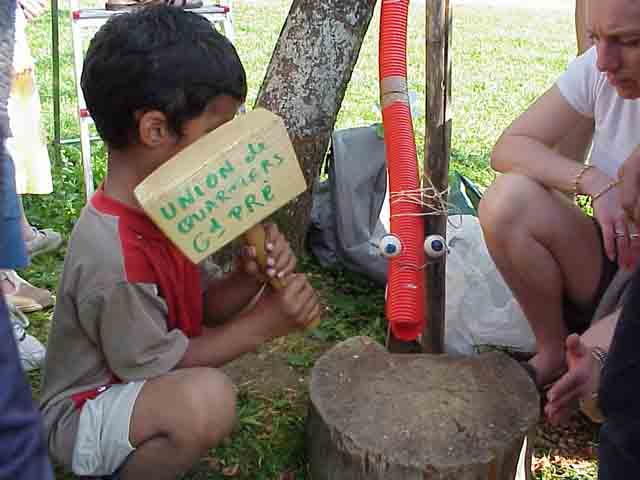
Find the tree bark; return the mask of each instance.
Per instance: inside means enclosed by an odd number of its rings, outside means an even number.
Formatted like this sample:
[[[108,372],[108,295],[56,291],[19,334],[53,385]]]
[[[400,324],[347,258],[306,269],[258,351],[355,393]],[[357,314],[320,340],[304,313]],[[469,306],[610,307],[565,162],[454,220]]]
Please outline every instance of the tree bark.
[[[336,119],[341,104],[374,10],[376,0],[294,0],[275,48],[256,102],[256,106],[263,107],[281,116],[287,127],[307,183],[311,187],[325,156]],[[287,237],[293,249],[298,253],[302,253],[311,207],[311,188],[275,214],[274,218]]]

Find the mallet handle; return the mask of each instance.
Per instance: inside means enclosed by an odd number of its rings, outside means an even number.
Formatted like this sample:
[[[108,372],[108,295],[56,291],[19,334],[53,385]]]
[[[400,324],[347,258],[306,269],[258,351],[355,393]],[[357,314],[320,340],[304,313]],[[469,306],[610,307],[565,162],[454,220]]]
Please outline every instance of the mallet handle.
[[[254,247],[256,251],[256,259],[262,271],[265,271],[267,267],[267,253],[265,248],[266,238],[266,233],[261,223],[258,223],[247,231],[244,235],[247,244]],[[280,290],[286,286],[285,280],[279,278],[273,277],[269,279],[270,285],[276,290]],[[317,327],[320,322],[320,316],[307,325],[306,330],[311,330]]]
[[[265,248],[266,238],[266,233],[261,223],[258,223],[247,231],[245,234],[245,239],[247,244],[254,247],[256,252],[256,259],[261,270],[265,272],[267,268],[267,258],[268,256]],[[284,279],[273,277],[268,280],[270,284],[275,290],[280,290],[286,286]]]

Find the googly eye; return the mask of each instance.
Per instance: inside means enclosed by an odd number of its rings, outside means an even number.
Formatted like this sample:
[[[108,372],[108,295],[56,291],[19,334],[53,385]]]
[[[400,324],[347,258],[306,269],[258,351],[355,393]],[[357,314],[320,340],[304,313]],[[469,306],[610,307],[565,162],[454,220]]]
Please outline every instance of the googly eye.
[[[383,256],[387,258],[392,258],[396,257],[401,254],[402,250],[402,245],[400,240],[397,236],[390,234],[383,236],[379,244],[380,251]]]
[[[439,235],[429,235],[426,239],[424,243],[424,250],[428,257],[433,259],[442,257],[446,252],[447,250],[445,241],[443,237]]]

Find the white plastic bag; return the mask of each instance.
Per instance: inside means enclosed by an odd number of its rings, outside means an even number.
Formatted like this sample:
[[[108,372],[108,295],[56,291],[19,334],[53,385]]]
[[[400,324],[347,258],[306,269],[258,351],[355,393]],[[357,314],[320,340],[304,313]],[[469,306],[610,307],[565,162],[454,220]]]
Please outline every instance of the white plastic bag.
[[[533,353],[535,349],[535,337],[519,305],[497,269],[486,247],[478,219],[470,214],[450,219],[456,224],[447,226],[447,242],[449,249],[446,271],[445,351],[450,354],[471,355],[478,352],[478,348],[488,346],[505,347],[512,350]],[[462,218],[461,226],[456,219]]]

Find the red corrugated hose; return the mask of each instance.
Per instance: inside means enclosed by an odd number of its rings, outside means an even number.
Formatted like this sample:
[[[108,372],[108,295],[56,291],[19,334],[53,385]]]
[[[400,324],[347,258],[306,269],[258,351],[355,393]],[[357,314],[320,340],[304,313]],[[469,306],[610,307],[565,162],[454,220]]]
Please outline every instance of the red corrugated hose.
[[[423,331],[425,324],[425,281],[423,268],[425,264],[424,242],[425,238],[422,207],[415,201],[404,200],[400,192],[417,191],[420,187],[416,149],[407,85],[406,49],[409,0],[382,0],[379,65],[382,112],[390,194],[390,234],[398,238],[400,245],[399,253],[389,259],[388,284],[386,307],[386,314],[394,336],[403,341],[414,341]]]

